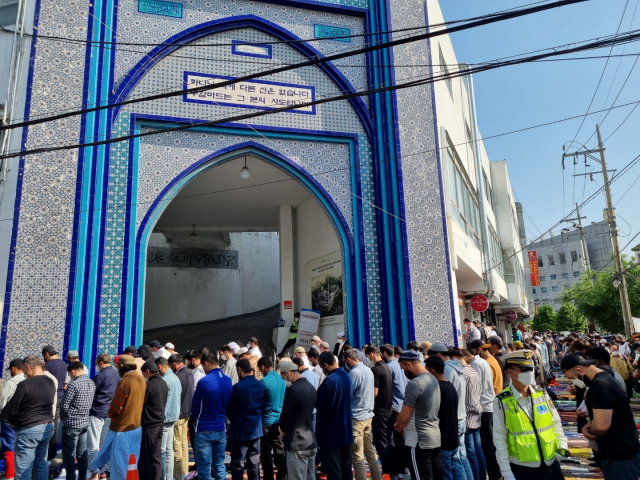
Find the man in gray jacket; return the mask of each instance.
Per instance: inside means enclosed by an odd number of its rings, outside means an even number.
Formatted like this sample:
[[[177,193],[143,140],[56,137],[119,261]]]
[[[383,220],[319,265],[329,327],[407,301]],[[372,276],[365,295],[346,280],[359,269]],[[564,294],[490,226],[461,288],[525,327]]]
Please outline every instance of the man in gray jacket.
[[[4,453],[6,478],[11,479],[15,477],[14,468],[14,452],[15,432],[6,419],[4,415],[1,415],[1,423],[0,438]],[[26,379],[25,375],[22,371],[22,359],[15,359],[10,362],[8,369],[11,375],[11,379],[6,382],[3,388],[0,398],[0,411],[4,408],[13,396],[19,383]]]

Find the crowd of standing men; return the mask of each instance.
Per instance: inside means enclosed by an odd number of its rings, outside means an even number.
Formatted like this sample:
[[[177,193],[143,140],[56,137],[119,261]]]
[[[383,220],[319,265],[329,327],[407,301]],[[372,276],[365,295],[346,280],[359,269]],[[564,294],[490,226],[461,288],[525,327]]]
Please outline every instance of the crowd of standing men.
[[[91,379],[77,352],[70,351],[65,364],[52,345],[43,347],[44,362],[36,356],[13,360],[9,367],[12,377],[3,388],[1,430],[8,478],[46,480],[56,475],[49,466],[58,448],[57,424],[61,422],[62,457],[67,479],[102,478],[108,473],[113,480],[124,480],[136,463],[141,480],[181,480],[189,475],[189,441],[195,454],[198,479],[227,479],[226,456],[229,452],[231,480],[242,480],[246,470],[248,480],[268,479],[313,480],[321,473],[329,480],[366,479],[368,470],[372,480],[400,479],[409,472],[412,479],[488,480],[563,479],[555,454],[568,451],[559,416],[544,388],[552,377],[550,368],[565,343],[548,336],[523,336],[512,344],[505,344],[503,333],[493,329],[478,338],[467,320],[466,350],[438,343],[410,342],[406,347],[367,345],[361,350],[350,347],[341,331],[333,348],[316,336],[308,349],[296,347],[291,358],[285,350],[275,360],[262,354],[256,338],[224,345],[217,353],[205,348],[180,355],[171,343],[151,342],[138,348],[131,346],[113,360],[103,353],[95,360],[97,374]],[[563,363],[568,376],[599,374],[587,368],[596,363]]]

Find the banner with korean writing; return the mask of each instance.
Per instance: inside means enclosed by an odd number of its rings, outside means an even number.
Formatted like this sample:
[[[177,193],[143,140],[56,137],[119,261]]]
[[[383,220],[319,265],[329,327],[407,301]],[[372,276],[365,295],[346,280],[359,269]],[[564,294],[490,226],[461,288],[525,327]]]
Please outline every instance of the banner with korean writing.
[[[536,251],[529,251],[528,254],[530,272],[531,278],[531,282],[532,286],[540,286],[540,277],[538,264],[537,253]]]
[[[268,110],[304,104],[315,100],[315,87],[302,85],[289,84],[257,80],[249,80],[236,83],[215,89],[183,94],[183,101],[188,102]],[[184,80],[185,91],[196,88],[224,82],[236,78],[213,75],[184,71]],[[286,112],[316,115],[315,105],[306,105]]]

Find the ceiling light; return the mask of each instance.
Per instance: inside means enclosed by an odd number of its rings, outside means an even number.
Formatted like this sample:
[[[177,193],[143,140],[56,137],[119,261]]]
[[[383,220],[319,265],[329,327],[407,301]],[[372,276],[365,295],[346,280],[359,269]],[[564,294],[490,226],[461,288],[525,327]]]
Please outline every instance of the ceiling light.
[[[198,235],[195,232],[195,223],[193,226],[193,230],[189,237],[190,240],[192,241],[196,241],[198,239]]]
[[[246,165],[246,157],[244,158],[245,162],[244,166],[240,171],[240,177],[245,180],[249,179],[251,175],[251,171],[250,170]]]

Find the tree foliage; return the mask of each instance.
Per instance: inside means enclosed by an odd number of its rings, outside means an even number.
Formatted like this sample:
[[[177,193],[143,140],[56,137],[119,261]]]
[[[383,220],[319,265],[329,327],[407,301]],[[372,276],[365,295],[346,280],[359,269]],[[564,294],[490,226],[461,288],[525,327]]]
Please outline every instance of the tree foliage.
[[[532,323],[532,328],[537,331],[555,330],[555,320],[556,314],[553,309],[550,305],[543,305],[537,308],[537,312]]]
[[[625,333],[619,290],[612,283],[617,278],[615,268],[612,261],[608,267],[600,271],[588,271],[584,273],[578,283],[568,288],[563,292],[562,299],[563,303],[572,303],[580,314],[608,332],[615,333]],[[640,266],[636,266],[626,271],[627,288],[632,314],[635,318],[640,316]],[[627,268],[632,264],[623,258],[623,266]]]
[[[555,317],[555,331],[583,332],[585,328],[585,320],[584,318],[573,304],[566,302],[560,308]]]

